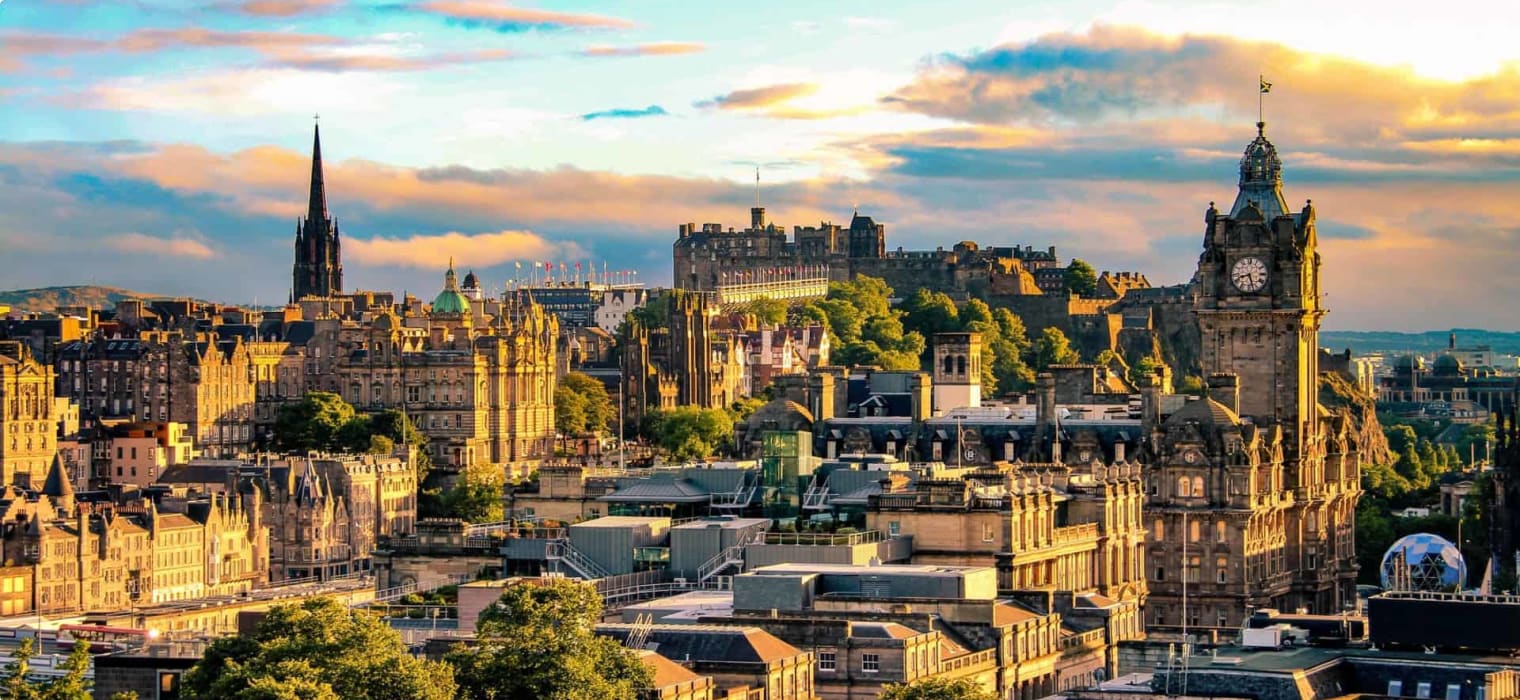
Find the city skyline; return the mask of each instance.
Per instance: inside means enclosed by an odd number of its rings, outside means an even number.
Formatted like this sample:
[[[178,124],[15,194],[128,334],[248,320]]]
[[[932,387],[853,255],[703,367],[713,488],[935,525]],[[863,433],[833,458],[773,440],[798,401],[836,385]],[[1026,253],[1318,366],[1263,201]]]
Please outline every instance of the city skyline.
[[[1258,74],[1275,84],[1266,101],[1267,132],[1283,154],[1288,206],[1313,198],[1319,215],[1330,328],[1416,330],[1454,326],[1515,327],[1520,313],[1502,301],[1520,289],[1510,278],[1516,119],[1505,99],[1520,83],[1497,32],[1509,7],[1459,18],[1422,6],[1321,8],[1242,19],[1226,4],[1100,2],[883,9],[864,4],[708,9],[634,4],[435,2],[375,5],[307,0],[247,0],[198,9],[171,2],[114,7],[0,5],[0,102],[13,117],[0,126],[0,241],[8,250],[5,288],[94,283],[231,301],[280,300],[288,294],[291,225],[306,208],[312,115],[322,114],[329,204],[345,235],[347,287],[436,292],[448,256],[498,289],[518,262],[607,260],[651,283],[669,283],[669,247],[682,221],[744,226],[761,168],[760,201],[780,224],[846,223],[853,205],[887,225],[888,248],[946,248],[960,240],[1056,247],[1101,269],[1142,271],[1159,285],[1185,282],[1201,250],[1204,209],[1233,197],[1238,156],[1255,131]]]

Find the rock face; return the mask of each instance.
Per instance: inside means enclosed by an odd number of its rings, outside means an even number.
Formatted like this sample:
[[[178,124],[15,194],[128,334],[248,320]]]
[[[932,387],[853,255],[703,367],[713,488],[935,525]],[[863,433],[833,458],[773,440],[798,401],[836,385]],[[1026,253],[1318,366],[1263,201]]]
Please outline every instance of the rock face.
[[[1374,399],[1357,391],[1352,383],[1341,374],[1334,372],[1322,372],[1319,381],[1319,403],[1332,412],[1343,411],[1350,416],[1350,425],[1361,448],[1363,464],[1391,464],[1395,459],[1376,414]]]

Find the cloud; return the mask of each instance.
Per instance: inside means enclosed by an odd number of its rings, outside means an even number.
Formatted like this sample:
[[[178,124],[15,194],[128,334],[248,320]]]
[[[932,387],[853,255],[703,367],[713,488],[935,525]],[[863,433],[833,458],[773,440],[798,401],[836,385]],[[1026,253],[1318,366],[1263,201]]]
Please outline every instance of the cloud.
[[[470,234],[451,232],[433,235],[415,235],[404,238],[345,238],[344,247],[348,260],[368,265],[430,269],[441,269],[454,260],[469,261],[470,265],[491,266],[511,261],[557,259],[583,257],[585,253],[573,244],[550,242],[530,231],[503,230],[497,232]]]
[[[202,241],[183,237],[160,238],[133,232],[109,237],[102,242],[108,247],[122,253],[191,258],[205,260],[217,257],[216,252]]]
[[[506,33],[540,30],[627,29],[637,26],[627,19],[595,14],[569,13],[519,7],[486,0],[426,0],[406,8],[440,17],[465,27],[483,27]]]
[[[615,57],[648,56],[681,55],[701,52],[706,50],[706,46],[700,43],[690,42],[656,42],[642,44],[621,46],[601,45],[593,45],[582,51],[582,55],[590,57]]]
[[[480,50],[417,55],[371,54],[346,53],[340,54],[320,54],[305,52],[281,54],[271,61],[271,65],[309,70],[336,72],[362,71],[373,72],[402,72],[428,70],[471,64],[495,62],[518,58],[517,54],[503,49],[484,49]]]
[[[771,108],[798,98],[808,96],[818,92],[819,86],[813,83],[785,83],[732,91],[697,103],[697,107],[725,110],[751,110]]]
[[[591,121],[601,119],[627,119],[669,115],[667,111],[658,105],[651,105],[642,109],[629,109],[625,108],[604,110],[582,114],[581,119],[585,121]]]
[[[149,28],[129,32],[111,43],[113,47],[123,51],[136,53],[160,51],[179,48],[242,48],[267,53],[278,51],[326,46],[339,46],[348,43],[345,39],[330,35],[259,31],[223,31],[198,28],[185,28],[167,29]]]
[[[230,4],[230,9],[241,14],[263,17],[289,17],[298,15],[311,14],[329,10],[339,4],[339,0],[245,0]]]

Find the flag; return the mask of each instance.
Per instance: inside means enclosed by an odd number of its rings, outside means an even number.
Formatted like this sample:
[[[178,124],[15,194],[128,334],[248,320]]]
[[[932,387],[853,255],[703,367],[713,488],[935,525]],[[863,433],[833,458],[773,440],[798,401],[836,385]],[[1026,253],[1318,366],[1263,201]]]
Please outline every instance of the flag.
[[[520,261],[515,261],[515,266],[517,270],[521,270],[522,269],[522,265]]]
[[[1270,93],[1273,84],[1267,81],[1263,78],[1259,77],[1260,83],[1260,93],[1265,94]]]

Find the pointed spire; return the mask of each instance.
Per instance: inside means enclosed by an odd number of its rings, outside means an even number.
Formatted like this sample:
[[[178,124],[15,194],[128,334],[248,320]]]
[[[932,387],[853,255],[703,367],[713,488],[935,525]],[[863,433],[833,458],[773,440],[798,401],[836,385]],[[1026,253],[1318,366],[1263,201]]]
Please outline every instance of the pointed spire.
[[[54,459],[43,486],[43,494],[53,499],[56,506],[63,509],[71,510],[75,493],[62,458],[61,453],[56,453]]]
[[[328,214],[320,146],[320,133],[319,125],[314,127],[314,134],[308,219],[313,222],[321,222],[328,220]]]

